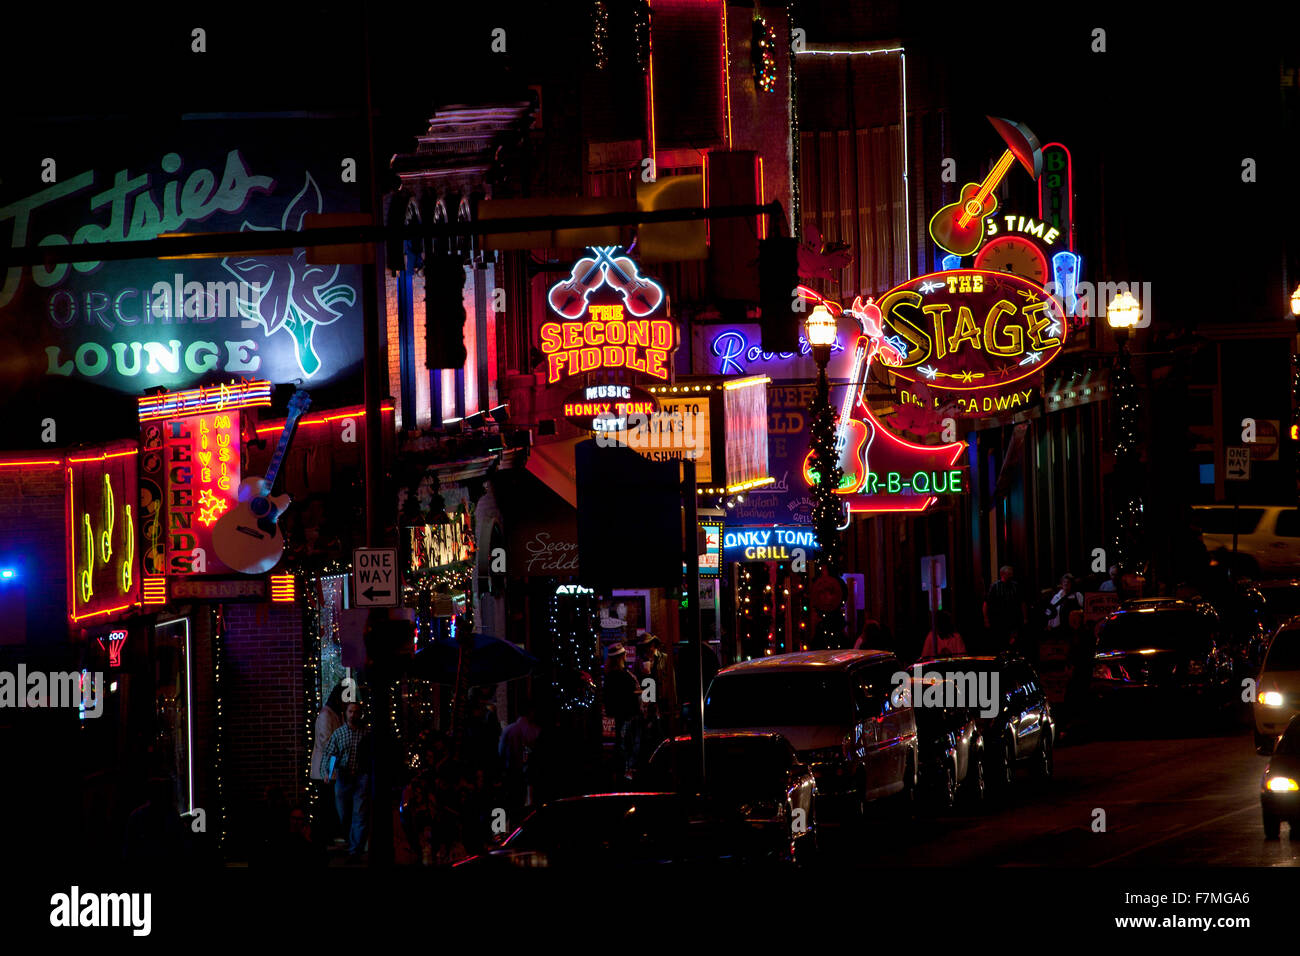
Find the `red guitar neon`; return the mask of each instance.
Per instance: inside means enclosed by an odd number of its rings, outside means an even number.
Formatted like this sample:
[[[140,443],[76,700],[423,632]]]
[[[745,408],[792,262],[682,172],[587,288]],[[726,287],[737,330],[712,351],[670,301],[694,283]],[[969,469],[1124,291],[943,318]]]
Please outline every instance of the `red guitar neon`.
[[[869,298],[865,303],[858,296],[847,312],[857,318],[864,330],[855,343],[854,363],[844,401],[837,421],[835,449],[842,476],[839,486],[834,490],[836,494],[848,495],[857,493],[866,481],[869,470],[867,453],[875,433],[874,419],[854,417],[854,410],[860,405],[866,409],[862,397],[872,361],[878,353],[893,365],[902,361],[894,346],[884,340],[880,309]],[[803,474],[806,483],[811,486],[819,480],[812,463],[813,455],[810,451],[803,464]]]
[[[963,185],[958,201],[940,208],[930,220],[929,233],[936,245],[953,255],[966,256],[975,252],[985,239],[985,219],[997,209],[997,199],[993,194],[1013,164],[1018,160],[1036,180],[1041,170],[1041,150],[1034,134],[1021,124],[993,117],[987,117],[1007,144],[1007,148],[982,182]]]

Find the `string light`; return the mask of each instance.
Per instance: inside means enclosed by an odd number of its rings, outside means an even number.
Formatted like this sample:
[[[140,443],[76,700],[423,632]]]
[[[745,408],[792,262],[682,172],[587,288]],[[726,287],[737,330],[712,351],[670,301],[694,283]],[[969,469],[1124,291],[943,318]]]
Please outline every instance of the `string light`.
[[[775,31],[767,22],[765,18],[757,17],[753,23],[752,61],[756,85],[762,93],[771,93],[775,91],[776,83],[777,60],[775,55],[776,43]]]
[[[608,64],[607,46],[609,31],[609,12],[606,3],[601,0],[595,0],[592,13],[593,20],[592,37],[592,43],[593,65],[596,70],[604,70]]]

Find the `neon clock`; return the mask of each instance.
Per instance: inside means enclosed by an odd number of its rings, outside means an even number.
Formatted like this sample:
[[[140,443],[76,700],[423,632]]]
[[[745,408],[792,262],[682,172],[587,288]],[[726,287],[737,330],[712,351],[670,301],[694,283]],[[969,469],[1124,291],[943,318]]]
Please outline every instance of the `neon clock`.
[[[1022,236],[1006,235],[989,240],[974,258],[974,269],[1007,273],[1028,279],[1040,285],[1046,285],[1049,280],[1049,269],[1046,256],[1036,244]]]

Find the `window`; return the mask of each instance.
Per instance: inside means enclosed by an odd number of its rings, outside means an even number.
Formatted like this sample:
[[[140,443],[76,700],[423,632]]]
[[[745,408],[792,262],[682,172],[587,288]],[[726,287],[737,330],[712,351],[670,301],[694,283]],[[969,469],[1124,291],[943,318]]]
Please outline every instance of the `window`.
[[[1265,672],[1280,671],[1300,671],[1300,630],[1282,630],[1274,638],[1268,652],[1265,667]]]
[[[1284,537],[1300,538],[1300,509],[1285,509],[1278,513],[1276,525],[1276,535]]]
[[[782,673],[736,674],[716,679],[710,687],[705,707],[705,724],[710,730],[750,727],[802,726],[824,724],[848,724],[853,722],[852,701],[847,674],[838,674],[786,672]]]
[[[1260,508],[1240,508],[1235,510],[1231,508],[1195,508],[1194,513],[1194,520],[1200,527],[1203,534],[1230,535],[1234,533],[1234,514],[1236,515],[1235,532],[1239,536],[1254,533],[1265,511]]]

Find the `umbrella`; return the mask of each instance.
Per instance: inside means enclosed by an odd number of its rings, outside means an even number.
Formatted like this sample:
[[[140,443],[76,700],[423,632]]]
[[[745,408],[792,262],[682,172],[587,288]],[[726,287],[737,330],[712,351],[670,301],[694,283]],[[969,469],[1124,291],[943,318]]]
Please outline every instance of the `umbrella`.
[[[500,683],[521,678],[530,674],[538,662],[536,658],[509,642],[476,632],[472,638],[468,686]],[[461,645],[455,640],[437,640],[416,652],[409,672],[410,676],[447,685],[455,685],[460,659]]]

